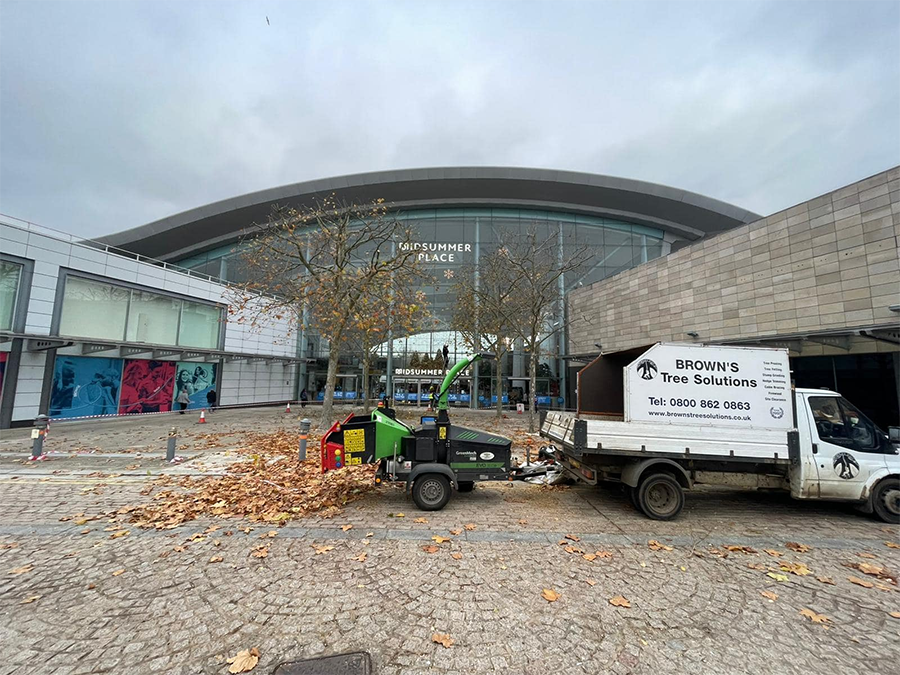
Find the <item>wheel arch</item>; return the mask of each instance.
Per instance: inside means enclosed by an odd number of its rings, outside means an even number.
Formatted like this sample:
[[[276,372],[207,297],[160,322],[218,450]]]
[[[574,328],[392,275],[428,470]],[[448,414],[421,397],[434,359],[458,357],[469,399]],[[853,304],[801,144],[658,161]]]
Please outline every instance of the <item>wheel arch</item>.
[[[652,469],[656,472],[664,471],[673,475],[681,486],[686,489],[691,489],[692,483],[689,473],[679,464],[672,460],[664,458],[652,458],[633,463],[627,466],[623,471],[621,477],[621,482],[633,488],[638,487],[642,476]]]
[[[407,478],[406,485],[406,490],[409,491],[410,487],[419,476],[433,473],[443,475],[448,478],[453,486],[456,482],[456,474],[446,464],[434,463],[419,464],[411,471]]]

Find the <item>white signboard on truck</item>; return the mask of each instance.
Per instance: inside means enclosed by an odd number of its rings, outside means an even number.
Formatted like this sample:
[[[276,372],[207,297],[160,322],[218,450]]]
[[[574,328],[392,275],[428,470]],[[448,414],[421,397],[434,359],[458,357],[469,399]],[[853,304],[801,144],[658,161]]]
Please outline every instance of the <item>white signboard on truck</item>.
[[[708,425],[787,430],[793,426],[788,350],[661,343],[651,348],[625,369],[625,420],[673,424]]]

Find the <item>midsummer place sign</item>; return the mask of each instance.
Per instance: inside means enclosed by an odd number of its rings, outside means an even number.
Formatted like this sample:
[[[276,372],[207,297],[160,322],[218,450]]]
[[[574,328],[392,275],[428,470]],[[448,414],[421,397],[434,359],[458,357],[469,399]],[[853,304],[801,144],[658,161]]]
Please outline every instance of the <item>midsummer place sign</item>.
[[[468,243],[439,243],[417,242],[402,242],[398,244],[401,251],[418,251],[417,259],[426,262],[440,262],[451,263],[456,262],[456,253],[468,253],[472,251],[472,244]]]

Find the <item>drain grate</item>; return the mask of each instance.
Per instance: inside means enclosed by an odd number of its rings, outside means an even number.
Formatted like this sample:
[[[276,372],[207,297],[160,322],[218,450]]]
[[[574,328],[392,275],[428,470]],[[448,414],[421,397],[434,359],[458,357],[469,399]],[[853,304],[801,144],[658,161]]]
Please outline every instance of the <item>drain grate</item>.
[[[273,675],[372,675],[370,656],[365,652],[351,653],[283,663],[276,667]]]

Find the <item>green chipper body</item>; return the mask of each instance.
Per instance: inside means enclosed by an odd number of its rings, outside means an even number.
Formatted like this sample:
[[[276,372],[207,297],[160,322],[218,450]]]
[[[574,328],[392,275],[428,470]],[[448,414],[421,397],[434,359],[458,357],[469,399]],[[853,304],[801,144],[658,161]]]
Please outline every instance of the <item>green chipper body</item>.
[[[414,427],[397,420],[393,409],[386,406],[364,415],[351,415],[331,427],[322,438],[320,446],[323,472],[361,464],[377,463],[376,483],[387,481],[405,481],[417,505],[424,510],[438,510],[446,504],[454,488],[461,492],[471,491],[478,480],[510,480],[511,440],[502,436],[451,424],[449,418],[448,392],[451,384],[470,364],[486,356],[478,354],[462,359],[446,375],[437,396],[437,418]]]

